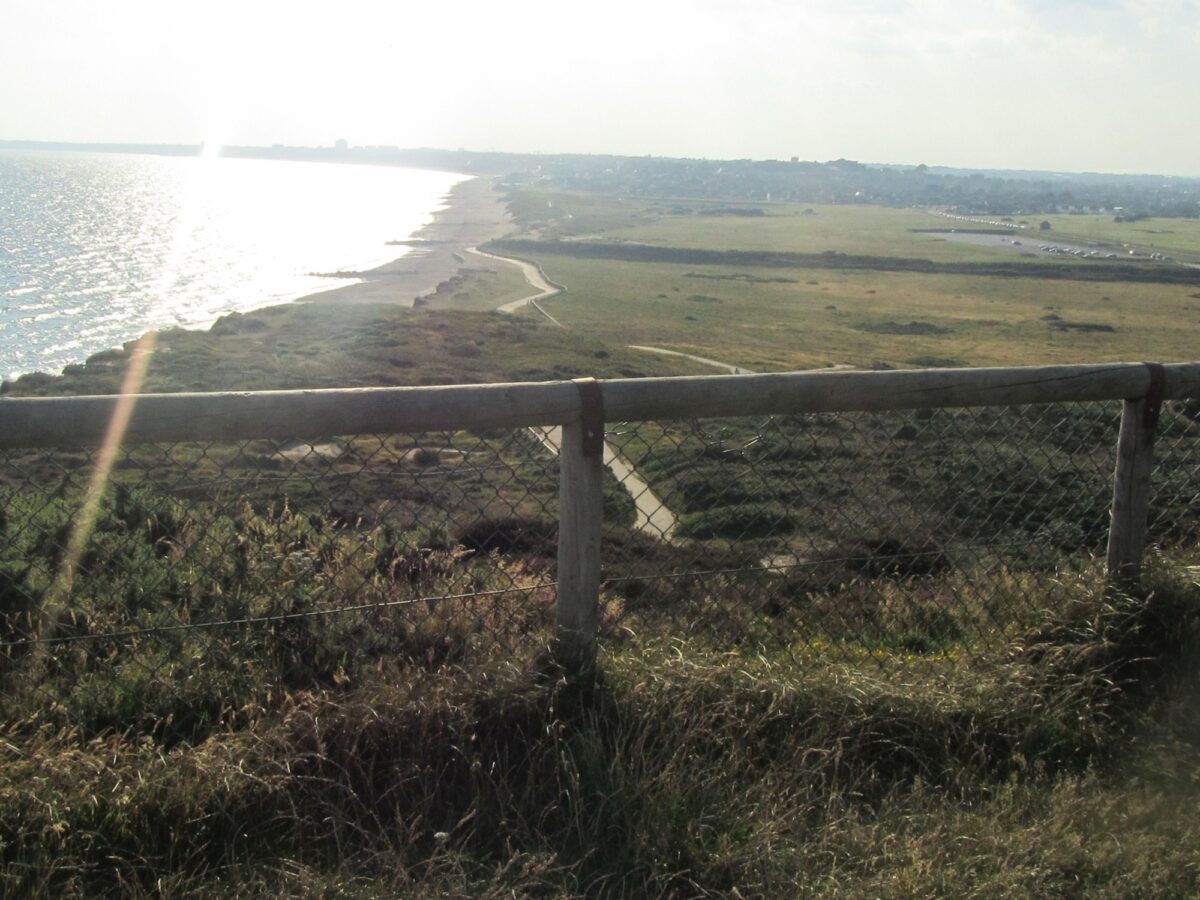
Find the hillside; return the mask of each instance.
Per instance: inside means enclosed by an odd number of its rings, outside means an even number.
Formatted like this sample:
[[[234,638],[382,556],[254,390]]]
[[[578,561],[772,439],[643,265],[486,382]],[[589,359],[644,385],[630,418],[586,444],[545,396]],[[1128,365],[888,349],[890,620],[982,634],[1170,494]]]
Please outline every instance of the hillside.
[[[569,680],[553,658],[559,464],[552,434],[536,428],[356,435],[0,451],[0,639],[5,731],[0,751],[0,884],[13,896],[962,896],[1187,896],[1198,891],[1196,652],[1200,622],[1197,406],[1183,398],[1161,410],[1145,582],[1124,592],[1107,583],[1103,567],[1119,401],[751,417],[606,423],[598,670]],[[543,301],[561,328],[533,307],[487,312],[523,293],[511,270],[472,261],[417,308],[292,304],[224,318],[206,332],[165,331],[155,337],[144,388],[152,392],[349,387],[684,375],[745,368],[950,366],[1194,356],[1197,290],[1183,266],[1012,257],[922,229],[924,212],[776,205],[756,216],[587,193],[525,191],[510,197],[520,232],[494,249],[535,260],[567,290]],[[113,393],[137,349],[132,343],[56,375],[29,375],[5,387],[11,397]],[[641,522],[635,491],[648,491],[672,518]]]

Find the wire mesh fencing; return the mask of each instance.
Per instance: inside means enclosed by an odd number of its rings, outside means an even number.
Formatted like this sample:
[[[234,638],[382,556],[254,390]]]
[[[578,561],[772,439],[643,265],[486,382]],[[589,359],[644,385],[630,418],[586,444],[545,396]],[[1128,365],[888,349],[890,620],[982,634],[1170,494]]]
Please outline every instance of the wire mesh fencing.
[[[551,646],[555,636],[562,429],[545,427],[212,443],[132,444],[110,455],[99,449],[0,450],[0,712],[9,722],[74,728],[86,735],[117,729],[188,742],[295,692],[492,663],[527,665]],[[968,661],[999,653],[1068,598],[1075,576],[1102,578],[1121,402],[1109,401],[608,424],[604,444],[599,637],[608,652],[648,639],[684,637],[732,650],[887,667],[921,659]],[[1168,403],[1159,419],[1148,537],[1167,550],[1200,544],[1200,402]]]
[[[1200,510],[1200,398],[1166,404],[1157,425],[1154,450],[1155,464],[1151,477],[1151,501],[1147,526],[1147,537],[1152,544],[1169,549],[1195,547],[1200,542],[1196,523]]]
[[[610,643],[662,632],[695,636],[723,647],[891,665],[928,657],[972,659],[999,652],[1066,602],[1079,575],[1101,580],[1112,498],[1115,449],[1122,407],[1120,401],[796,416],[609,425],[608,451],[638,476],[629,483],[638,514],[607,527],[601,612]],[[1195,404],[1178,403],[1163,410],[1149,517],[1148,540],[1159,547],[1195,547],[1200,537],[1200,427]]]
[[[557,461],[527,431],[341,436],[318,440],[130,446],[119,451],[107,474],[98,450],[19,450],[0,453],[0,705],[7,721],[50,722],[97,734],[108,728],[146,730],[167,741],[191,739],[287,693],[384,677],[403,679],[405,670],[451,668],[530,656],[546,646],[553,621]]]

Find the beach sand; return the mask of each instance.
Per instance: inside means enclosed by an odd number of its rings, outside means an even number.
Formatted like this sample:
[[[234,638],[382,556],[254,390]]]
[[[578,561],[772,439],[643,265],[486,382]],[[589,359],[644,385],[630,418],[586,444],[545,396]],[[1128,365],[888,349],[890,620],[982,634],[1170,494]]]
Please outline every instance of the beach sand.
[[[438,285],[455,275],[467,262],[465,250],[507,233],[513,228],[502,195],[494,189],[492,178],[474,177],[455,186],[448,194],[448,206],[435,214],[434,220],[418,232],[411,241],[396,242],[414,247],[408,254],[369,271],[339,274],[359,280],[345,286],[308,295],[295,302],[324,304],[387,303],[411,306],[417,297],[433,293]]]

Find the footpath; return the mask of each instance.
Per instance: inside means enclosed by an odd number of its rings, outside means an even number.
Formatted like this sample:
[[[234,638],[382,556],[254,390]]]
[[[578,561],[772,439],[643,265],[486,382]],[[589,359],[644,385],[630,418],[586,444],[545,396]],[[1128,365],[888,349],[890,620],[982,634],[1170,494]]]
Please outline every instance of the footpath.
[[[631,464],[606,441],[603,450],[604,464],[631,498],[635,507],[635,527],[644,532],[665,541],[672,541],[678,524],[677,517],[636,472]],[[468,252],[519,268],[537,293],[499,306],[497,311],[513,313],[527,306],[533,306],[540,314],[559,327],[565,327],[542,307],[538,302],[562,293],[566,289],[549,281],[539,267],[528,261],[501,256],[470,248]],[[561,444],[561,427],[534,427],[529,430],[546,449],[557,455]]]

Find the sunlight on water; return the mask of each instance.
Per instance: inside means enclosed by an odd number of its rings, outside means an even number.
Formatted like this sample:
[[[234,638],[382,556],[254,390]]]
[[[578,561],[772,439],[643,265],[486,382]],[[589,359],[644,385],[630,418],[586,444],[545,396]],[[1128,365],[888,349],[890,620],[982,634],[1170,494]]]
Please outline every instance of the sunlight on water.
[[[344,279],[319,278],[310,273],[365,270],[405,254],[406,248],[385,245],[387,241],[406,238],[426,223],[460,175],[380,167],[199,157],[187,158],[0,151],[0,373],[55,371],[101,350],[120,345],[155,327],[206,327],[228,311],[244,311],[347,283]]]

